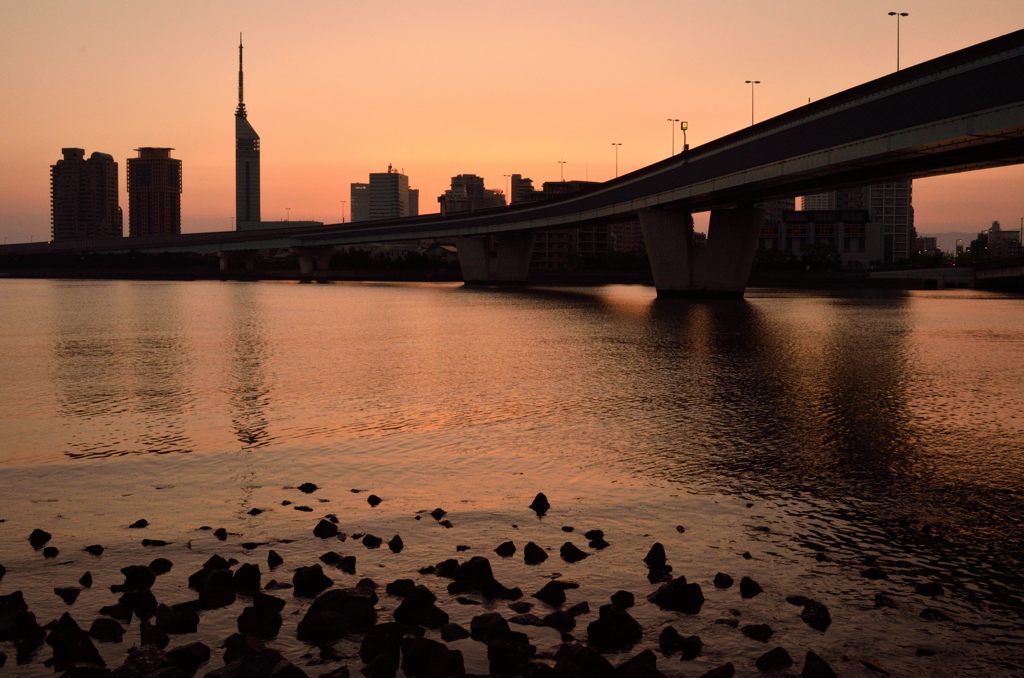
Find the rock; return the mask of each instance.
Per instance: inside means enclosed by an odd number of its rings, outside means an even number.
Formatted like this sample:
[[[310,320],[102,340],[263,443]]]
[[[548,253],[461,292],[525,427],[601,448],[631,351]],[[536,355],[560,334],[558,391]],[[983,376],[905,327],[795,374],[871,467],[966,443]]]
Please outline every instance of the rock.
[[[341,561],[342,557],[339,553],[332,551],[323,553],[319,558],[320,561],[327,565],[337,567]]]
[[[828,663],[823,659],[812,651],[808,650],[805,659],[801,674],[801,678],[836,678],[837,675]]]
[[[748,551],[747,552],[743,552],[741,555],[744,559],[749,560],[753,559],[752,558],[752,554]]]
[[[112,642],[121,643],[125,630],[118,622],[113,619],[102,617],[93,621],[88,633],[93,638],[101,642]]]
[[[55,594],[61,598],[67,605],[73,605],[81,592],[81,589],[77,587],[58,587],[53,589]]]
[[[93,578],[91,572],[87,571],[79,578],[79,584],[86,588],[91,588],[93,582]]]
[[[670,655],[679,650],[683,644],[683,638],[674,627],[670,625],[663,628],[659,635],[658,646],[660,651],[665,655]]]
[[[298,490],[306,494],[310,494],[314,492],[319,489],[317,485],[313,483],[309,482],[305,482],[298,486]]]
[[[169,606],[162,604],[156,608],[156,628],[166,634],[175,635],[195,633],[199,622],[198,610],[200,606],[196,600]]]
[[[544,626],[544,623],[542,619],[534,614],[530,613],[520,614],[512,617],[507,621],[510,624],[533,626]]]
[[[431,517],[435,519],[435,521],[439,521],[446,515],[446,511],[441,508],[436,508],[430,512]]]
[[[362,537],[362,542],[365,547],[371,549],[376,549],[380,547],[383,542],[383,540],[379,537],[371,534],[367,534]]]
[[[405,597],[412,594],[415,590],[416,586],[415,582],[411,579],[403,578],[391,582],[386,585],[385,590],[388,594],[398,597]]]
[[[470,550],[471,546],[463,544],[460,544],[456,546],[456,551],[458,552],[462,552]]]
[[[273,578],[264,585],[264,590],[268,591],[289,590],[294,588],[292,584],[285,582],[278,582]]]
[[[565,542],[560,549],[560,555],[564,561],[571,563],[578,562],[590,556],[570,542]]]
[[[95,556],[100,556],[105,550],[103,546],[96,544],[84,547],[83,551]]]
[[[383,500],[375,494],[370,494],[367,498],[367,502],[371,507],[375,507],[379,505]]]
[[[247,513],[251,516],[257,516],[263,513],[265,511],[262,509],[253,507]]]
[[[57,557],[59,554],[59,548],[51,546],[46,546],[42,551],[44,558],[51,559]]]
[[[860,572],[861,576],[871,580],[887,579],[887,575],[884,570],[878,567],[870,567]]]
[[[162,649],[166,647],[169,641],[168,635],[155,626],[144,620],[139,623],[140,642],[142,646],[149,645]]]
[[[128,610],[140,619],[149,619],[155,614],[157,607],[157,602],[151,591],[147,589],[126,592],[120,597],[117,605]]]
[[[512,610],[520,614],[523,614],[528,612],[533,608],[533,604],[526,601],[517,601],[509,604],[508,607]]]
[[[538,493],[531,504],[529,506],[530,509],[534,510],[538,516],[544,516],[550,507],[548,500],[544,493]]]
[[[232,604],[236,598],[236,594],[232,572],[227,569],[207,570],[207,575],[199,590],[199,603],[203,610],[217,609]]]
[[[592,548],[598,550],[602,550],[611,545],[602,538],[597,538],[589,541],[588,545]]]
[[[667,556],[663,544],[656,542],[650,548],[643,560],[649,569],[662,570],[671,570],[671,567],[667,565]]]
[[[166,653],[166,665],[172,666],[181,670],[189,676],[193,676],[201,665],[205,664],[210,658],[211,652],[209,647],[201,642],[194,642],[172,649]]]
[[[349,574],[355,574],[356,570],[356,556],[343,556],[338,563],[337,567],[343,572]]]
[[[575,617],[590,613],[590,607],[588,601],[582,601],[567,609],[566,612],[571,616]]]
[[[227,538],[228,534],[225,528],[217,528],[213,533],[216,539],[224,542]]]
[[[401,537],[397,533],[387,543],[390,550],[395,553],[400,553],[404,548],[404,543]]]
[[[898,606],[889,595],[879,592],[874,595],[874,607],[879,608],[885,607],[894,609]]]
[[[548,557],[547,553],[540,547],[531,541],[526,544],[523,551],[525,564],[530,565],[538,564],[544,562]]]
[[[470,637],[470,633],[463,627],[454,623],[447,623],[441,629],[441,636],[444,641],[449,642],[457,641]]]
[[[768,672],[777,671],[787,668],[793,664],[792,659],[787,651],[780,646],[761,655],[755,662],[758,669],[763,672]]]
[[[292,510],[309,513],[313,511],[312,507],[304,505],[295,505]]]
[[[0,641],[13,641],[17,651],[17,663],[23,663],[29,659],[42,642],[46,634],[36,621],[35,617],[29,610],[21,591],[16,591],[0,597]]]
[[[313,533],[317,538],[324,539],[331,538],[337,536],[338,532],[338,526],[327,520],[321,519],[314,528]]]
[[[129,529],[142,529],[148,527],[149,523],[146,519],[143,518],[136,521],[129,525]]]
[[[702,674],[701,678],[733,678],[735,671],[734,665],[730,662],[708,671]]]
[[[333,584],[333,580],[325,576],[320,565],[319,564],[310,566],[298,568],[294,573],[292,581],[294,588],[295,595],[303,597],[315,597]]]
[[[401,645],[402,662],[401,667],[403,672],[410,678],[443,678],[449,676],[459,676],[465,673],[463,657],[461,651],[448,649],[443,643],[420,637],[402,638]]]
[[[944,595],[944,587],[939,582],[926,582],[922,583],[915,584],[915,592],[918,594],[928,596],[939,596]]]
[[[257,591],[254,596],[252,605],[243,609],[237,621],[237,626],[240,633],[251,635],[264,640],[277,636],[282,623],[281,611],[285,605],[284,600]]]
[[[756,581],[749,577],[745,576],[741,578],[740,585],[740,590],[742,598],[747,599],[754,597],[762,592],[762,588]]]
[[[252,594],[260,589],[261,579],[261,573],[258,564],[247,563],[241,565],[235,572],[232,579],[233,586],[237,592],[245,594]]]
[[[635,604],[635,596],[630,592],[620,590],[611,595],[611,601],[614,606],[620,609],[627,609],[633,607]]]
[[[760,642],[767,642],[774,634],[773,628],[766,624],[751,624],[742,627],[741,632],[747,637]]]
[[[930,657],[936,655],[935,651],[929,648],[924,648],[923,647],[915,649],[915,656],[920,657]]]
[[[393,611],[394,620],[403,624],[417,625],[432,629],[440,628],[449,621],[449,615],[435,605],[436,597],[431,591],[422,585],[418,585],[412,592],[405,597],[400,605]]]
[[[920,613],[921,618],[928,621],[949,621],[950,617],[941,611],[933,608],[925,608]]]
[[[156,558],[148,564],[148,569],[156,575],[162,575],[170,572],[173,566],[172,562],[165,558]]]
[[[481,556],[474,556],[458,566],[453,575],[453,581],[448,587],[449,593],[456,594],[472,592],[478,592],[488,599],[500,598],[510,600],[515,600],[522,597],[522,591],[517,588],[508,588],[497,581],[494,577],[490,563],[487,559]]]
[[[141,544],[145,547],[163,547],[168,545],[171,543],[164,540],[156,539],[147,539],[142,540]]]
[[[685,531],[685,527],[682,525],[676,525],[675,528],[677,532],[681,534],[686,532]]]
[[[459,566],[459,562],[454,559],[447,559],[437,564],[434,568],[434,574],[441,577],[449,578],[453,578]]]
[[[530,644],[527,635],[511,631],[509,634],[491,639],[487,644],[487,652],[489,668],[492,675],[521,675],[526,672],[527,663],[536,655],[536,648]]]
[[[702,591],[699,585],[695,583],[687,583],[685,576],[681,576],[663,585],[653,593],[648,596],[648,600],[662,608],[692,614],[699,612],[704,601]]]
[[[269,569],[273,569],[284,563],[284,560],[275,550],[269,550],[267,560]]]
[[[365,633],[376,625],[376,605],[378,598],[374,591],[364,588],[331,589],[318,596],[297,626],[298,639],[319,644],[335,641],[345,635],[356,633]]]
[[[657,669],[657,659],[655,654],[650,650],[645,650],[619,665],[615,671],[616,678],[664,678],[664,674]]]
[[[401,639],[405,636],[410,635],[423,636],[423,630],[413,626],[408,626],[395,622],[378,623],[366,632],[360,644],[359,656],[362,661],[369,665],[377,664],[374,668],[375,674],[363,672],[367,675],[388,675],[393,676],[398,667]],[[381,673],[380,669],[391,669],[385,673]]]
[[[553,580],[546,583],[541,589],[534,593],[532,597],[536,598],[555,608],[560,607],[566,600],[565,590],[580,588],[577,583],[557,580]]]
[[[719,571],[715,576],[714,581],[714,586],[719,589],[728,589],[733,585],[734,581],[730,575]]]
[[[493,550],[499,556],[505,558],[513,556],[516,551],[516,547],[513,541],[505,541]]]
[[[49,625],[49,631],[45,642],[53,648],[52,666],[57,671],[65,671],[78,664],[94,665],[105,668],[105,663],[87,634],[83,631],[66,611],[57,621]]]
[[[641,640],[643,635],[642,629],[639,624],[626,610],[617,608],[613,605],[603,605],[599,610],[599,618],[588,625],[587,630],[587,644],[603,652],[610,652],[627,650]]]
[[[155,582],[156,577],[154,573],[146,566],[133,565],[125,567],[120,570],[125,579],[122,584],[111,586],[111,591],[115,592],[149,590]]]
[[[810,599],[803,601],[803,610],[801,614],[801,618],[807,625],[816,630],[824,632],[830,626],[832,622],[828,608],[823,604],[817,601]]]
[[[507,621],[498,613],[492,612],[476,616],[471,620],[470,633],[472,639],[486,643],[495,638],[508,635],[511,631]]]
[[[439,521],[439,524],[444,527],[444,528],[449,529],[453,527],[453,525],[450,520],[446,519]]]
[[[616,669],[603,656],[593,649],[579,643],[564,643],[555,654],[555,675],[568,678],[614,678]]]

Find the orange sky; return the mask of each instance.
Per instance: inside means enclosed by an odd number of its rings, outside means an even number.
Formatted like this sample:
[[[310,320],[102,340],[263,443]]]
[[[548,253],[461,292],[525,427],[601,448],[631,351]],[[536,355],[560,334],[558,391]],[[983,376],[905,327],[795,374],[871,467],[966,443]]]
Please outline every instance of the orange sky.
[[[1024,27],[1022,0],[785,1],[725,0],[542,1],[238,2],[38,1],[0,3],[0,65],[5,93],[0,103],[0,238],[12,242],[49,237],[49,168],[65,145],[111,153],[119,161],[126,232],[125,160],[137,146],[172,146],[184,165],[183,231],[228,230],[234,213],[233,114],[236,103],[237,33],[246,33],[246,101],[250,121],[262,137],[262,211],[264,220],[291,218],[338,222],[349,184],[394,163],[421,192],[421,212],[437,211],[436,199],[456,173],[477,173],[493,188],[504,188],[503,174],[519,172],[540,182],[559,179],[559,159],[566,160],[566,178],[604,180],[614,175],[613,141],[620,142],[619,172],[636,169],[670,154],[669,116],[689,120],[692,146],[749,125],[750,91],[744,80],[759,79],[755,111],[761,120],[894,70],[896,31],[889,9],[911,12],[902,24],[902,65],[909,65]],[[979,230],[994,219],[1013,227],[1024,212],[1024,170],[1019,166],[915,182],[918,231]]]

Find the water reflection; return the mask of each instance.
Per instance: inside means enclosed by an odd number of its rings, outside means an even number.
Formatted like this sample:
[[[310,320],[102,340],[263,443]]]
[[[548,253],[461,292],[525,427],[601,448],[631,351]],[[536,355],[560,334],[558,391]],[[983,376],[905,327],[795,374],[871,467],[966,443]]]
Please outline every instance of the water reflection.
[[[270,399],[270,391],[264,372],[267,348],[262,325],[266,322],[261,309],[258,286],[241,284],[231,285],[229,303],[231,316],[232,354],[230,368],[230,385],[229,397],[232,410],[231,419],[236,439],[245,449],[266,446],[270,441],[266,412]]]

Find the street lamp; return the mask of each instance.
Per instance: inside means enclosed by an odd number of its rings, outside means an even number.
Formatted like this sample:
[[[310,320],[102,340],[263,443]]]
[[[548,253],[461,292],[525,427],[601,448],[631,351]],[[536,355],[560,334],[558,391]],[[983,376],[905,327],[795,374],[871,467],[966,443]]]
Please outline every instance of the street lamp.
[[[674,140],[675,123],[680,122],[680,119],[667,118],[667,121],[670,122],[671,132],[672,136],[671,155],[675,155]]]
[[[290,207],[286,207],[286,221],[289,221],[290,223],[290,212],[291,208]]]
[[[342,223],[345,223],[345,208],[346,202],[345,200],[341,200],[342,212]]]
[[[900,71],[900,21],[901,17],[906,17],[910,15],[906,12],[889,11],[887,15],[896,17],[897,25],[897,71]]]
[[[620,142],[611,142],[615,150],[615,177],[617,178],[619,174],[618,165],[618,155],[619,147],[623,144]]]
[[[562,160],[557,161],[560,165],[560,179],[563,184],[564,182],[564,166],[566,163],[566,161]]]
[[[686,133],[688,129],[688,121],[681,121],[680,125],[680,129],[681,129],[683,133],[684,139],[683,153],[685,154],[688,150],[687,136]]]
[[[755,118],[754,115],[754,86],[762,82],[759,80],[745,80],[746,83],[751,85],[751,126],[753,126]]]
[[[505,192],[507,204],[511,204],[511,200],[509,194],[509,180],[512,174],[502,174],[505,179]]]

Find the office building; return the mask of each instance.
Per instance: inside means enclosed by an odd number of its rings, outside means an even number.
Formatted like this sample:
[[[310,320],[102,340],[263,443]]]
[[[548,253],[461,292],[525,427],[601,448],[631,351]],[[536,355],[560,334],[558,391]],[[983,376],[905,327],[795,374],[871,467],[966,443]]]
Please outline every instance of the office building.
[[[485,188],[483,177],[471,174],[461,174],[451,178],[451,187],[437,199],[440,205],[440,211],[442,215],[463,212],[472,212],[487,209],[505,207],[505,197],[501,191]]]
[[[351,216],[353,222],[370,220],[391,219],[418,215],[418,189],[409,189],[409,181],[407,176],[395,170],[391,164],[385,173],[370,173],[368,183],[352,183],[350,197],[352,208]]]
[[[831,210],[791,210],[783,212],[780,221],[764,221],[758,243],[761,252],[773,251],[784,260],[800,261],[809,257],[819,259],[833,257],[843,268],[856,269],[868,268],[881,263],[884,249],[882,225],[871,221],[868,210],[860,209],[835,209]]]
[[[819,210],[836,210],[859,209],[868,211],[870,223],[880,224],[882,233],[882,249],[880,264],[894,264],[909,260],[916,235],[912,202],[912,180],[900,180],[850,188],[821,194],[808,195],[803,198],[803,209],[808,211]]]
[[[51,236],[53,241],[58,243],[123,237],[122,211],[118,203],[118,166],[111,155],[94,151],[86,161],[84,148],[62,148],[63,157],[50,167],[51,181]]]
[[[370,216],[369,207],[369,183],[352,183],[350,186],[350,208],[351,206],[350,220],[354,222],[369,220]]]
[[[243,79],[243,48],[240,34],[238,84],[238,104],[235,115],[236,215],[236,230],[243,230],[260,227],[261,216],[260,205],[260,138],[247,119],[247,113],[244,102]]]
[[[138,156],[127,160],[129,211],[129,237],[179,235],[181,230],[182,161],[171,157],[171,148],[161,147],[141,147],[137,149]]]
[[[534,188],[532,179],[528,178],[523,178],[521,174],[511,174],[511,187],[510,204],[529,202],[542,198],[542,195]]]

